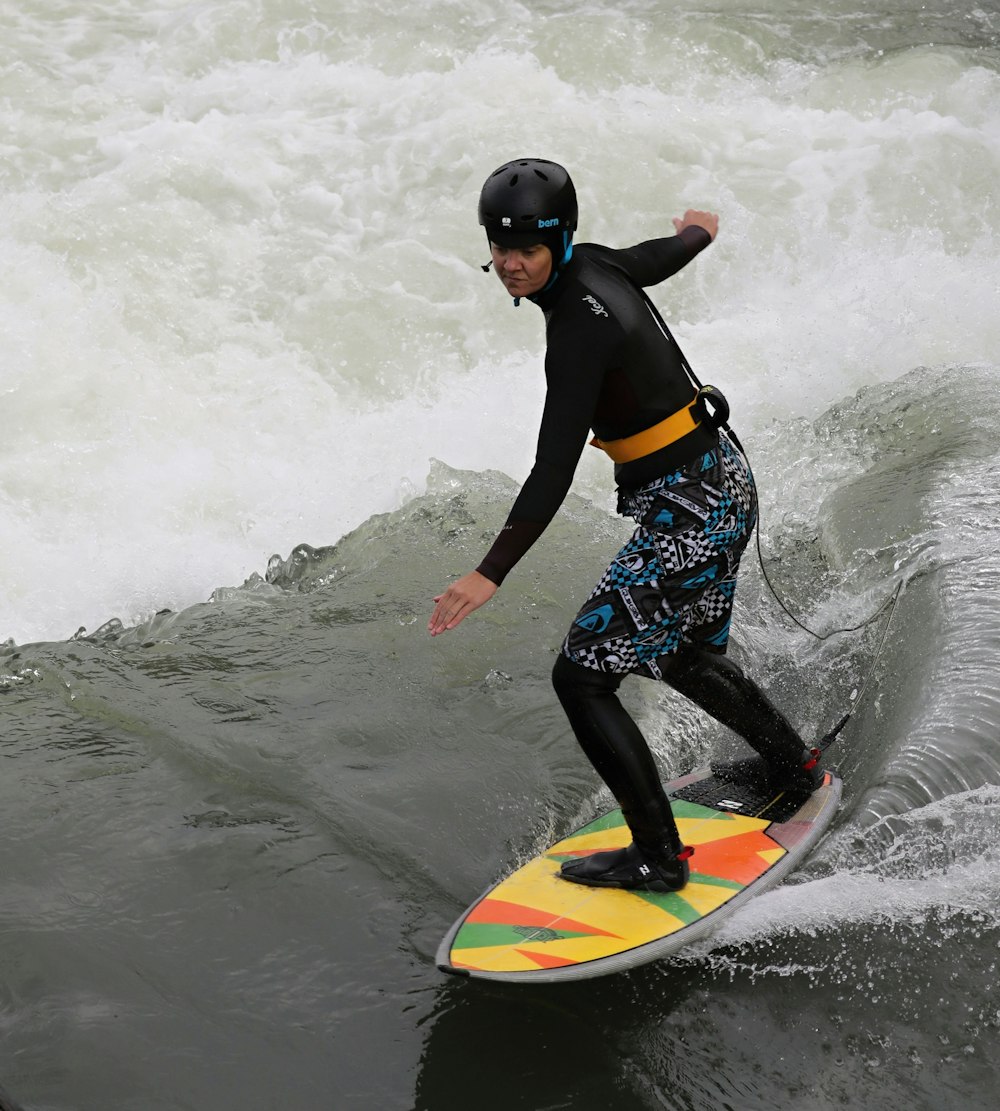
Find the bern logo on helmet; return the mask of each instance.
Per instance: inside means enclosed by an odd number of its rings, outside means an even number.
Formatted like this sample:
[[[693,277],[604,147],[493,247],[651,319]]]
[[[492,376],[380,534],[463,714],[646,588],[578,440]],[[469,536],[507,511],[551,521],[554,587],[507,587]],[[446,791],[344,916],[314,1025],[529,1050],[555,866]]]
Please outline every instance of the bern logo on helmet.
[[[560,223],[558,217],[547,219],[538,219],[538,228],[546,228],[556,226]]]
[[[504,216],[501,221],[503,227],[508,228],[511,226],[512,221],[509,216]]]

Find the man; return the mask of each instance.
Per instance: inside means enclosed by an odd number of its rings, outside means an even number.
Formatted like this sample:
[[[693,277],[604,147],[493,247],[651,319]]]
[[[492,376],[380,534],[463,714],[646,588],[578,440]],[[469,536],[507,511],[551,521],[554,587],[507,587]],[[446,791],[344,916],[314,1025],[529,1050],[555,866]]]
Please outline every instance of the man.
[[[479,219],[490,242],[491,264],[516,306],[525,298],[540,306],[546,320],[546,395],[535,462],[500,534],[476,570],[460,578],[439,595],[428,627],[433,636],[452,629],[493,596],[505,577],[544,530],[564,499],[589,436],[614,460],[620,512],[635,519],[638,528],[609,566],[571,626],[553,672],[553,684],[580,745],[622,808],[634,841],[624,849],[598,853],[562,865],[561,878],[582,884],[662,891],[679,890],[687,882],[691,849],[682,846],[650,749],[615,694],[623,678],[632,673],[665,682],[746,739],[761,756],[715,768],[730,779],[757,778],[780,790],[810,792],[819,782],[815,756],[754,683],[725,656],[738,566],[756,520],[756,492],[750,468],[738,447],[715,425],[672,340],[642,289],[675,274],[716,238],[718,217],[693,209],[673,221],[677,234],[617,251],[595,244],[573,245],[578,216],[575,188],[563,166],[543,159],[520,159],[500,167],[487,179],[480,196]]]

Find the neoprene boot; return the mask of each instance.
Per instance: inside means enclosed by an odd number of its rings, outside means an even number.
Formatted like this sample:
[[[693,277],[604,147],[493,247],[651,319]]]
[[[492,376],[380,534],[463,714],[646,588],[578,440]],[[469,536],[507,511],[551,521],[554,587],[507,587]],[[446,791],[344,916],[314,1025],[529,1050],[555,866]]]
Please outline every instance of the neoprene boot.
[[[812,793],[822,781],[817,754],[807,749],[797,732],[757,686],[738,666],[723,655],[692,647],[684,649],[661,665],[665,681],[715,719],[741,736],[758,752],[757,756],[730,762],[712,762],[711,767],[714,774],[729,781],[765,787],[776,792]]]
[[[812,750],[802,749],[800,762],[793,766],[779,767],[769,763],[760,755],[732,761],[712,761],[710,765],[713,774],[719,778],[733,783],[764,787],[776,794],[810,794],[822,784],[822,775],[818,767],[818,757]]]
[[[608,887],[664,893],[681,890],[689,880],[689,859],[694,849],[680,845],[679,839],[669,853],[657,858],[646,855],[635,842],[624,848],[596,853],[563,863],[560,870],[560,878],[587,886]]]

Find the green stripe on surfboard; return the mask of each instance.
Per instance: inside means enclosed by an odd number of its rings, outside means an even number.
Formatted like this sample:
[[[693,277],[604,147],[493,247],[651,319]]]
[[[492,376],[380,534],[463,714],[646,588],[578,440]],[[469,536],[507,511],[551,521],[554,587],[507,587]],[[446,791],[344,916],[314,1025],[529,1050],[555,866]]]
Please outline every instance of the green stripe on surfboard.
[[[745,816],[720,811],[681,799],[674,798],[669,801],[674,818],[710,821],[731,822]],[[620,809],[616,809],[586,825],[574,833],[572,837],[623,827],[625,823]]]
[[[590,934],[575,931],[551,930],[544,927],[514,927],[503,924],[477,923],[466,923],[459,931],[453,943],[453,949],[466,949],[508,945],[522,945],[533,942],[594,936]]]

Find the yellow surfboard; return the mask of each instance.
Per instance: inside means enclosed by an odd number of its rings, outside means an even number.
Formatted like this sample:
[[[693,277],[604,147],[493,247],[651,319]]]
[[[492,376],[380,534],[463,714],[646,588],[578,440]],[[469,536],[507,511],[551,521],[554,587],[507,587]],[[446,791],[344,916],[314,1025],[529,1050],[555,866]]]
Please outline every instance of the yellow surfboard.
[[[776,885],[806,856],[829,825],[839,807],[842,785],[837,775],[827,771],[822,784],[810,797],[771,796],[716,779],[707,768],[665,785],[683,844],[694,846],[689,883],[679,892],[661,894],[582,886],[558,878],[560,864],[568,858],[628,845],[631,836],[617,808],[556,843],[480,896],[455,923],[438,949],[437,964],[442,971],[464,976],[525,983],[588,978],[605,975],[659,959],[708,934],[752,896]]]

